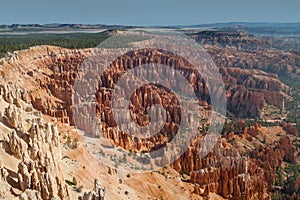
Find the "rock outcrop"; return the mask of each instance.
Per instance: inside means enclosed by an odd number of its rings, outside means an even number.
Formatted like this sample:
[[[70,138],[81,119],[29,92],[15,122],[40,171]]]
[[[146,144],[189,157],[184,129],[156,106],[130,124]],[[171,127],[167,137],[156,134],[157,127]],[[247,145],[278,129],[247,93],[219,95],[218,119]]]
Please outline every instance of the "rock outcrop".
[[[38,191],[34,190],[31,190],[27,189],[26,191],[19,196],[19,200],[41,200],[43,199]]]
[[[106,196],[105,188],[102,188],[100,184],[100,181],[97,179],[95,179],[94,183],[94,187],[93,191],[87,192],[84,193],[83,196],[78,198],[80,200],[105,200],[107,199]]]
[[[267,73],[259,70],[248,69],[228,68],[220,68],[220,72],[222,73],[226,87],[227,94],[228,100],[228,109],[237,116],[240,117],[256,118],[257,117],[264,118],[264,108],[268,105],[272,105],[279,108],[284,108],[284,96],[281,91],[283,91],[287,88],[284,84],[280,82],[276,76]]]
[[[13,130],[8,136],[8,142],[10,150],[14,156],[15,156],[19,159],[21,159],[23,153],[27,151],[28,147],[27,143],[18,136],[15,130]]]
[[[258,38],[254,36],[249,35],[247,32],[243,31],[203,31],[196,34],[193,34],[192,37],[201,44],[205,45],[220,46],[226,48],[234,48],[240,51],[251,51],[268,49],[272,48],[272,42],[271,40]]]
[[[20,189],[23,191],[30,189],[40,191],[43,199],[50,199],[55,197],[59,197],[62,199],[68,197],[68,190],[64,182],[63,176],[59,166],[58,162],[61,158],[61,154],[59,145],[60,143],[57,129],[54,125],[45,123],[41,120],[37,122],[33,121],[28,133],[28,143],[32,145],[28,154],[24,153],[22,161],[18,167],[18,181],[20,185]]]
[[[196,141],[182,157],[172,164],[172,167],[178,171],[190,174],[190,181],[197,184],[199,188],[195,191],[200,191],[200,188],[205,189],[211,192],[220,194],[224,197],[230,199],[270,199],[270,192],[272,189],[272,185],[277,179],[276,171],[277,167],[280,167],[284,160],[286,162],[294,163],[296,158],[295,149],[288,137],[284,137],[277,143],[270,145],[257,147],[255,150],[250,153],[251,157],[241,155],[238,151],[229,146],[224,140],[216,145],[214,151],[204,158],[197,158],[197,155],[201,152],[196,148],[198,145]]]
[[[220,194],[227,199],[266,199],[270,198],[267,189],[267,184],[263,178],[263,169],[258,168],[252,160],[248,157],[242,156],[235,150],[226,145],[224,141],[218,143],[214,151],[204,158],[196,158],[199,153],[197,148],[194,148],[199,144],[195,143],[196,146],[191,148],[179,159],[173,164],[172,164],[175,170],[190,174],[190,181],[198,185],[199,189],[202,188],[206,191]]]
[[[15,175],[7,170],[7,166],[1,165],[1,182],[4,181],[7,186],[12,188],[12,190],[21,191],[19,199],[67,199],[69,195],[68,189],[64,182],[64,178],[60,168],[59,160],[61,159],[61,151],[58,128],[54,124],[44,121],[40,113],[35,111],[24,93],[10,85],[1,85],[1,105],[7,105],[7,107],[2,118],[11,131],[5,137],[3,145],[7,152],[16,158],[19,163],[18,168]],[[11,181],[17,179],[17,182]]]

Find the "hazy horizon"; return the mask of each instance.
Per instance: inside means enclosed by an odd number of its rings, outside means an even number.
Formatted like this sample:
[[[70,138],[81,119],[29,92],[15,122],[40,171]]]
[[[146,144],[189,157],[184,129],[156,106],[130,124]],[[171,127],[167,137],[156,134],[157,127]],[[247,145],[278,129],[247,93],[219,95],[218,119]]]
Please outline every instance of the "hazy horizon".
[[[44,25],[54,25],[56,24],[61,25],[65,24],[72,25],[89,25],[94,26],[98,25],[111,26],[149,26],[149,27],[153,26],[184,26],[182,27],[189,26],[195,26],[200,25],[198,26],[213,25],[232,24],[300,24],[300,21],[290,22],[276,22],[260,21],[254,22],[248,21],[250,22],[244,21],[222,21],[218,22],[212,23],[208,23],[188,24],[175,24],[171,25],[167,24],[155,25],[133,25],[115,24],[95,23],[65,23],[61,22],[39,23],[18,23],[4,24],[0,24],[0,26],[7,25],[5,26],[20,25],[35,25],[35,24],[43,26]]]
[[[120,1],[116,0],[106,1],[91,0],[83,2],[84,1],[77,2],[69,0],[60,1],[56,0],[49,1],[27,0],[29,1],[11,0],[2,2],[2,10],[0,14],[0,24],[50,24],[54,23],[67,24],[98,24],[113,25],[136,26],[158,26],[191,25],[236,22],[244,22],[257,23],[261,22],[274,23],[292,23],[300,21],[300,11],[299,13],[300,2],[296,0],[285,1],[281,0],[273,1],[269,0],[261,1],[257,0],[251,1],[243,1],[233,0],[223,1],[219,0],[201,1],[197,0],[177,1],[164,0],[140,1],[136,0]]]

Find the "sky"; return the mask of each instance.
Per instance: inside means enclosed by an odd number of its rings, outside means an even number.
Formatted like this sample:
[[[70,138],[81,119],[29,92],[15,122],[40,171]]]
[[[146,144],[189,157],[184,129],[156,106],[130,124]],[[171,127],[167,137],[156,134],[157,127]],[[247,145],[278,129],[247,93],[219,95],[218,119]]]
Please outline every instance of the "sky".
[[[69,23],[123,25],[189,25],[213,23],[224,22],[300,22],[300,0],[196,0],[103,0],[53,0],[49,1],[41,0],[1,0],[0,24],[37,24],[60,23]]]

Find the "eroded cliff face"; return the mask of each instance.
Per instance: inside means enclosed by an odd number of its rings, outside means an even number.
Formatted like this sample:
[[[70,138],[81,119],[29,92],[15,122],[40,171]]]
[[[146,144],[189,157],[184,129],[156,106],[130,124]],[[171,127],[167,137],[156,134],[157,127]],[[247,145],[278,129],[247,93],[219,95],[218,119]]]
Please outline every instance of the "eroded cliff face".
[[[226,85],[229,111],[236,116],[253,118],[260,117],[264,117],[264,108],[269,105],[281,108],[284,104],[284,92],[288,87],[279,81],[276,75],[267,73],[256,69],[240,69],[230,63],[220,64],[219,61],[223,61],[224,57],[215,58],[213,53],[213,57],[216,61]],[[45,57],[36,59],[35,63],[45,70],[49,71],[48,76],[37,77],[34,75],[38,80],[42,89],[49,94],[45,99],[39,94],[33,93],[31,97],[34,107],[52,116],[58,117],[64,122],[70,122],[73,126],[74,122],[71,110],[72,100],[72,92],[77,72],[85,57],[91,56],[91,51],[76,51],[60,50],[60,52],[48,50]],[[112,88],[114,83],[123,72],[138,65],[151,62],[170,66],[183,72],[203,101],[209,102],[209,92],[200,74],[197,74],[184,59],[159,52],[150,50],[142,52],[134,52],[121,58],[110,66],[113,70],[107,72],[100,87],[96,97],[99,104],[104,105],[110,100],[110,91],[103,89],[105,87]],[[103,108],[107,119],[111,112]],[[51,96],[60,99],[62,102],[51,100]],[[87,84],[86,87],[94,87]],[[228,68],[232,66],[236,68]]]
[[[213,50],[209,48],[209,52],[219,68],[226,86],[228,101],[228,108],[235,116],[253,118],[260,117],[264,117],[264,108],[268,105],[272,105],[278,107],[284,106],[284,96],[283,91],[287,90],[287,86],[279,81],[277,75],[268,73],[259,70],[264,68],[252,69],[253,67],[249,66],[253,59],[261,63],[267,63],[261,57],[251,59],[253,53],[243,57],[243,52],[236,53],[214,47]],[[46,114],[57,117],[64,122],[69,122],[73,125],[74,123],[71,110],[72,100],[72,92],[77,72],[85,57],[91,56],[91,50],[69,50],[57,48],[45,48],[32,49],[31,51],[39,54],[37,55],[28,56],[28,61],[29,65],[38,66],[38,69],[22,69],[23,73],[36,80],[35,86],[41,89],[32,91],[29,95],[34,107]],[[178,57],[158,52],[148,50],[143,52],[135,52],[122,57],[119,61],[110,66],[113,70],[106,74],[104,85],[102,87],[107,86],[112,87],[114,82],[113,79],[124,71],[131,69],[135,66],[151,62],[171,66],[175,69],[179,69],[184,72],[186,77],[194,88],[204,101],[209,102],[209,92],[201,76],[189,68],[190,64]],[[109,92],[102,90],[103,96],[97,96],[99,102],[101,97],[109,99]],[[273,61],[269,65],[275,67],[280,66],[273,57],[269,57]],[[247,66],[243,67],[246,59]],[[276,54],[270,53],[270,55],[279,56]],[[24,54],[30,54],[30,52],[22,53]],[[20,56],[27,56],[20,53]],[[289,55],[287,59],[291,59]],[[260,66],[264,64],[256,64]],[[86,87],[92,87],[87,85]]]
[[[7,109],[2,111],[9,127],[15,130],[7,135],[7,148],[15,158],[20,160],[16,170],[19,174],[13,179],[17,179],[17,188],[26,195],[30,189],[38,191],[36,195],[46,199],[54,197],[67,198],[68,192],[56,158],[59,154],[59,141],[57,137],[58,132],[53,124],[48,124],[42,120],[30,119],[25,130],[20,123],[27,119],[22,117],[22,112],[33,112],[37,110],[46,115],[56,117],[58,121],[68,124],[74,125],[74,119],[72,113],[72,95],[73,87],[79,67],[85,58],[91,55],[91,50],[70,50],[45,46],[43,47],[35,47],[27,51],[20,52],[18,57],[27,59],[14,61],[2,71],[2,76],[12,81],[15,74],[23,74],[23,78],[16,81],[19,86],[30,85],[26,90],[21,90],[18,97],[14,97],[4,85],[2,91]],[[276,177],[274,170],[284,161],[293,161],[295,153],[289,139],[284,139],[277,144],[250,151],[252,156],[243,155],[223,139],[218,144],[214,151],[206,157],[198,159],[198,145],[202,138],[201,135],[176,162],[170,165],[176,170],[190,175],[190,182],[194,184],[195,193],[207,197],[209,192],[218,193],[225,198],[240,199],[270,199],[270,186]],[[106,137],[112,140],[117,145],[127,150],[138,151],[151,151],[164,145],[177,130],[181,115],[178,111],[178,102],[174,96],[164,89],[153,85],[147,85],[134,92],[131,99],[131,113],[134,120],[140,125],[146,125],[149,121],[147,110],[152,104],[161,104],[167,108],[167,123],[164,128],[164,134],[159,134],[147,140],[134,140],[127,134],[115,129],[116,125],[109,104],[111,92],[105,88],[111,88],[121,74],[137,65],[152,61],[170,66],[182,71],[201,98],[200,104],[202,108],[201,115],[205,118],[209,117],[211,110],[209,103],[209,93],[200,75],[195,75],[186,61],[173,55],[168,55],[158,51],[148,49],[128,54],[112,64],[111,69],[102,78],[102,82],[95,91],[98,105],[95,110],[82,112],[83,115],[88,115],[92,112],[97,112],[102,122],[101,126]],[[229,109],[237,115],[252,117],[262,116],[265,105],[283,106],[284,100],[282,91],[287,87],[280,82],[276,76],[256,69],[239,69],[227,62],[218,66],[226,85]],[[254,138],[258,130],[253,127],[248,130],[248,138]],[[101,190],[92,191],[81,198],[91,199]],[[77,122],[76,125],[84,130],[90,128],[85,126],[86,122]],[[217,65],[222,63],[222,59],[218,59]],[[274,155],[271,159],[267,158],[269,154]],[[89,84],[85,87],[94,87]],[[3,184],[9,184],[8,180]]]
[[[264,51],[266,52],[272,50],[285,50],[290,51],[288,50],[294,49],[299,56],[299,40],[294,37],[261,37],[258,35],[253,35],[248,33],[243,26],[238,27],[232,27],[227,30],[211,30],[203,31],[196,33],[187,33],[198,42],[203,45],[216,46],[241,52],[249,52]]]
[[[180,171],[190,175],[190,181],[196,184],[195,191],[200,191],[197,187],[206,190],[199,195],[206,196],[205,191],[221,194],[225,199],[270,199],[270,192],[272,189],[272,185],[276,180],[277,175],[275,170],[284,162],[295,162],[296,155],[295,150],[288,136],[273,144],[264,146],[261,145],[252,150],[246,155],[242,154],[224,139],[220,141],[209,155],[203,158],[198,158],[199,152],[197,141],[186,151],[182,157],[172,164],[172,167],[178,171]]]
[[[102,126],[106,137],[113,140],[115,144],[127,150],[138,151],[150,151],[162,146],[167,141],[171,134],[176,132],[179,122],[180,114],[176,109],[176,100],[164,90],[160,89],[155,86],[146,86],[135,92],[132,96],[131,112],[138,116],[133,118],[139,125],[145,125],[150,121],[145,114],[147,107],[157,103],[163,105],[168,108],[167,121],[168,122],[165,126],[165,135],[161,134],[154,137],[148,140],[133,140],[131,136],[114,128],[116,124],[113,117],[109,102],[111,98],[111,94],[110,90],[124,71],[131,69],[136,65],[148,63],[151,60],[155,60],[156,63],[168,65],[171,63],[174,68],[184,71],[188,80],[190,80],[195,89],[198,93],[203,94],[203,101],[208,93],[202,79],[198,75],[198,79],[192,79],[192,70],[183,68],[188,64],[176,57],[163,55],[159,52],[147,50],[130,54],[121,58],[113,64],[112,70],[105,74],[102,79],[102,84],[96,94],[96,98],[98,103],[97,110],[100,116],[102,122]],[[198,191],[204,188],[204,196],[211,192],[221,194],[224,198],[240,199],[238,198],[251,199],[265,199],[270,198],[268,187],[271,182],[266,180],[276,176],[272,169],[268,171],[269,177],[264,177],[265,170],[262,166],[257,165],[255,161],[247,157],[239,155],[239,153],[230,148],[220,148],[207,157],[197,160],[198,152],[197,148],[191,147],[179,160],[173,164],[174,169],[180,172],[182,171],[191,175],[191,182],[199,185]],[[242,111],[241,116],[260,116],[263,109],[267,104],[278,106],[282,106],[284,100],[281,92],[285,86],[278,80],[276,76],[268,74],[258,70],[229,68],[221,68],[220,70],[224,78],[228,91],[229,107],[233,110]],[[55,61],[51,66],[54,73],[61,73],[57,70],[53,70],[55,66],[59,68],[67,69],[71,59],[67,57],[62,61]],[[209,105],[203,107],[208,111],[203,115],[209,116]],[[64,80],[72,80],[75,76],[71,76],[71,79],[65,78]],[[70,71],[70,75],[76,70],[76,68]],[[71,87],[71,85],[65,84],[64,86]],[[67,66],[61,66],[61,62]],[[61,75],[53,75],[57,78]]]
[[[275,76],[281,73],[291,73],[293,70],[297,72],[299,69],[299,52],[295,50],[296,51],[280,51],[275,49],[271,49],[267,51],[260,51],[250,52],[244,51],[246,52],[240,52],[233,49],[223,48],[216,46],[207,46],[207,50],[214,60],[219,67],[232,67],[244,69],[257,69],[262,70],[266,72],[271,75]]]
[[[93,191],[87,192],[82,195],[84,196],[77,198],[80,200],[106,200],[107,198],[105,196],[105,188],[102,188],[101,184],[100,186],[100,182],[97,178],[94,182],[94,187]]]
[[[1,85],[0,100],[2,110],[1,115],[1,128],[6,131],[1,133],[1,152],[2,162],[1,169],[2,174],[1,179],[2,184],[5,184],[4,190],[12,191],[14,195],[20,195],[20,199],[29,199],[35,197],[35,199],[51,199],[55,198],[68,199],[69,195],[68,190],[64,182],[64,178],[60,168],[61,150],[58,130],[55,124],[44,120],[40,112],[34,109],[28,99],[27,90],[13,87],[15,86],[9,84],[7,85]]]
[[[116,144],[126,149],[136,149],[139,151],[142,149],[154,149],[157,144],[161,145],[161,141],[167,141],[167,137],[153,138],[149,141],[138,141],[134,142],[129,136],[119,131],[113,130],[116,124],[113,118],[112,111],[109,105],[111,97],[111,90],[121,74],[135,66],[152,62],[169,66],[181,71],[199,95],[203,102],[208,102],[203,108],[203,114],[207,119],[210,111],[209,102],[209,92],[201,75],[196,73],[184,59],[174,55],[169,55],[164,52],[149,49],[137,52],[131,52],[115,61],[110,67],[112,69],[102,76],[102,81],[96,93],[96,98],[98,103],[97,110],[103,123],[102,125],[105,129],[106,137],[113,139]],[[33,94],[31,96],[34,107],[49,115],[57,117],[63,122],[70,122],[71,126],[75,124],[72,114],[72,92],[77,72],[85,57],[91,56],[91,51],[76,51],[60,50],[60,53],[47,49],[47,56],[36,60],[37,65],[50,71],[49,75],[39,78],[41,88],[50,95],[44,99],[39,95]],[[243,117],[262,117],[265,106],[270,105],[281,107],[284,103],[282,91],[287,87],[277,79],[277,77],[258,70],[230,68],[219,68],[226,85],[229,110],[238,116]],[[178,129],[179,119],[179,113],[175,106],[176,100],[169,95],[163,90],[152,85],[134,93],[132,97],[132,113],[140,125],[146,125],[148,122],[147,116],[141,113],[145,113],[150,106],[157,103],[168,107],[167,124],[165,127],[167,134],[174,133]],[[76,124],[79,128],[87,130],[91,127],[85,127],[88,121],[78,121]],[[83,115],[90,115],[93,110],[77,111]],[[51,96],[60,99],[62,102],[52,100]],[[92,88],[94,86],[86,84],[86,87]],[[85,120],[89,119],[82,117]]]

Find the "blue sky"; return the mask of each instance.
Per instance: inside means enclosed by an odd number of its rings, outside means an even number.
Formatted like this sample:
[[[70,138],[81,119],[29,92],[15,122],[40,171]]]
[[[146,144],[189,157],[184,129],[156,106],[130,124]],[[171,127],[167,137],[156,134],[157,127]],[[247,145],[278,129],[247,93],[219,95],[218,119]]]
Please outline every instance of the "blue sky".
[[[137,25],[185,25],[235,21],[252,22],[300,22],[300,0],[294,0],[221,0],[147,0],[109,0],[105,1],[101,0],[88,0],[84,1],[74,0],[53,0],[49,1],[39,0],[1,0],[0,24],[29,23],[37,23],[41,24],[50,23],[73,23],[106,24]]]

